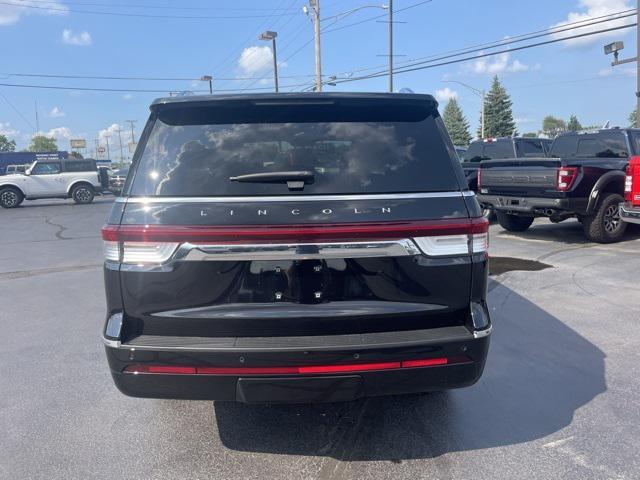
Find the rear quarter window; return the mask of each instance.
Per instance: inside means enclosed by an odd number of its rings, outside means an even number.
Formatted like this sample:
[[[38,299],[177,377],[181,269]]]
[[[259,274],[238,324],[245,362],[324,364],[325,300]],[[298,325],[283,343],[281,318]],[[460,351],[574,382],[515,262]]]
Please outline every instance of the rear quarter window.
[[[550,152],[550,156],[559,157],[608,158],[624,158],[629,156],[626,140],[623,132],[619,131],[611,131],[609,132],[601,132],[590,134],[564,135],[560,136],[555,139]]]
[[[346,114],[339,108],[315,114],[313,108],[291,108],[272,114],[246,114],[247,122],[239,112],[231,112],[227,117],[217,112],[209,114],[201,109],[192,115],[186,109],[180,114],[168,114],[151,120],[150,131],[128,193],[132,195],[155,196],[226,196],[384,193],[443,191],[460,189],[453,163],[459,168],[440,118],[434,109],[392,111],[387,115],[382,107],[369,106],[369,111],[375,111],[375,115],[368,115],[366,110]],[[255,173],[309,171],[314,174],[314,181],[301,191],[289,190],[285,183],[243,183],[231,181],[230,177]],[[227,124],[226,117],[234,121]]]

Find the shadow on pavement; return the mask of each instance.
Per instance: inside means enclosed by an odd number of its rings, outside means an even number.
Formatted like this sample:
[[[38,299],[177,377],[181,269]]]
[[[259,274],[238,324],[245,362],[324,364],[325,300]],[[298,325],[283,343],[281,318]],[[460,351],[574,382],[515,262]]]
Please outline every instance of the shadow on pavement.
[[[558,224],[554,224],[546,220],[542,220],[541,223],[535,223],[527,230],[523,232],[508,232],[498,225],[496,231],[492,231],[492,234],[503,238],[518,237],[525,239],[538,240],[544,240],[573,245],[582,245],[590,244],[589,240],[585,237],[582,226],[577,220],[568,220]],[[621,242],[622,243],[640,238],[640,229],[635,225],[629,225]]]
[[[79,208],[85,208],[97,204],[113,203],[116,197],[111,195],[107,195],[103,196],[96,196],[93,202],[87,205],[77,205],[72,199],[34,200],[26,200],[18,207],[13,209],[9,209],[6,211],[18,211],[22,209],[28,209],[36,207],[52,207],[71,206]],[[5,209],[0,209],[1,212]]]
[[[466,389],[421,395],[373,398],[342,404],[259,406],[217,402],[214,407],[220,438],[225,447],[240,451],[330,457],[345,461],[400,460],[437,457],[448,452],[483,449],[527,442],[545,437],[569,425],[576,410],[606,390],[603,352],[562,322],[506,287],[495,284],[490,296],[494,326],[493,338],[485,373],[477,385]]]

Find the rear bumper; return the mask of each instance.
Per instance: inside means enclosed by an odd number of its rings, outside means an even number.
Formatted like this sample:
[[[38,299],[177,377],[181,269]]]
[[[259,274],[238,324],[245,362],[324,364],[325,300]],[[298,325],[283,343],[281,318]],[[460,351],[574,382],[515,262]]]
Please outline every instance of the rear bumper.
[[[518,213],[526,213],[550,216],[550,212],[578,212],[586,208],[586,202],[584,206],[571,199],[561,198],[525,197],[502,195],[480,194],[476,196],[481,205],[498,211],[502,211]]]
[[[633,223],[640,224],[640,207],[634,207],[627,203],[621,203],[619,207],[619,213],[622,220],[629,223]]]
[[[141,338],[137,341],[126,343],[105,339],[107,357],[115,384],[126,395],[137,397],[234,401],[249,403],[304,403],[350,401],[361,397],[424,392],[463,387],[474,384],[481,376],[487,355],[491,328],[474,332],[463,326],[424,330],[320,337],[274,337],[234,339],[231,345],[217,339],[174,337]],[[231,370],[228,374],[175,373],[132,373],[123,371],[134,364],[142,370],[148,365],[193,366],[199,371],[209,368]],[[253,369],[276,368],[293,366],[321,368],[330,366],[327,372],[306,374],[255,374]],[[448,363],[429,366],[413,366],[411,360],[448,359]],[[398,368],[371,368],[371,364],[380,365],[398,364]],[[368,366],[366,371],[359,371],[357,366]],[[341,370],[347,364],[352,371]]]

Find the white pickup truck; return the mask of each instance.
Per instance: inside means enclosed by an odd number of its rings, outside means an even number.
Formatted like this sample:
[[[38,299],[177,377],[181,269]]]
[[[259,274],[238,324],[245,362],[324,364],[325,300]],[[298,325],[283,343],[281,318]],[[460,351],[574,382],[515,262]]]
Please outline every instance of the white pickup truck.
[[[23,173],[0,176],[0,206],[7,208],[14,208],[20,205],[24,199],[30,200],[48,198],[72,198],[78,204],[92,203],[96,191],[101,191],[102,187],[94,160],[74,159],[67,160],[45,161],[39,160],[30,165]]]

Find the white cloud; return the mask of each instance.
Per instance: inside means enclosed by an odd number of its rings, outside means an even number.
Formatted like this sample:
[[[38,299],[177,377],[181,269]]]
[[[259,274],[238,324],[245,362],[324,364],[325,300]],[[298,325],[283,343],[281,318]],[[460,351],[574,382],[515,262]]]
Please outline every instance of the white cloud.
[[[92,39],[90,34],[86,31],[75,33],[69,29],[64,29],[62,33],[62,39],[63,43],[71,45],[80,46],[88,46],[92,44]]]
[[[515,73],[523,72],[531,70],[538,70],[542,67],[538,63],[533,67],[523,63],[517,59],[510,62],[511,55],[508,51],[494,56],[480,58],[472,63],[470,68],[473,73],[478,74],[486,74],[493,75],[506,72]],[[480,54],[484,54],[484,52],[480,52]]]
[[[579,3],[582,11],[569,13],[566,20],[552,25],[552,27],[561,27],[571,23],[584,21],[603,16],[630,9],[635,6],[628,0],[580,0]],[[596,24],[575,30],[562,32],[555,34],[554,38],[560,38],[568,36],[572,34],[580,34],[629,24],[634,22],[634,17],[628,17],[610,22]],[[610,32],[573,39],[562,43],[567,46],[582,46],[596,42],[601,42],[604,37],[618,37],[624,34],[626,30],[615,30]]]
[[[443,103],[450,100],[454,98],[458,99],[458,93],[454,90],[452,90],[448,87],[443,88],[445,89],[440,89],[435,91],[435,96],[437,100],[439,103]]]
[[[51,129],[47,132],[40,132],[38,133],[48,137],[52,137],[56,139],[56,140],[67,139],[67,140],[73,137],[71,130],[67,127],[57,127]]]
[[[64,5],[60,3],[52,1],[43,6],[42,2],[38,1],[34,1],[24,0],[19,3],[15,2],[5,5],[0,5],[0,26],[12,25],[18,22],[23,15],[35,14],[42,15],[66,15],[68,8]]]
[[[113,142],[113,138],[118,136],[118,130],[124,130],[124,127],[119,124],[115,123],[104,129],[100,130],[98,134],[99,139],[101,143],[105,142],[107,137],[110,137],[110,141]]]
[[[271,48],[267,46],[253,46],[244,49],[238,61],[238,66],[242,75],[253,75],[272,64],[273,60]]]
[[[124,94],[122,98],[125,100],[130,100],[134,98],[134,96],[132,94],[128,93],[126,94]]]
[[[8,137],[14,137],[20,134],[20,133],[17,129],[12,128],[10,122],[0,122],[0,135],[4,135]]]
[[[48,116],[52,118],[58,118],[65,117],[66,115],[66,113],[62,111],[59,107],[55,106],[49,113]]]

